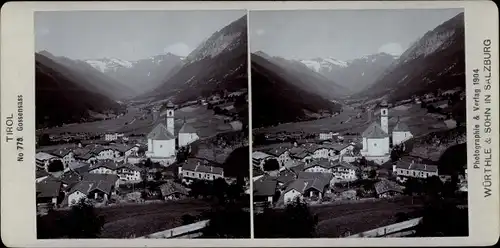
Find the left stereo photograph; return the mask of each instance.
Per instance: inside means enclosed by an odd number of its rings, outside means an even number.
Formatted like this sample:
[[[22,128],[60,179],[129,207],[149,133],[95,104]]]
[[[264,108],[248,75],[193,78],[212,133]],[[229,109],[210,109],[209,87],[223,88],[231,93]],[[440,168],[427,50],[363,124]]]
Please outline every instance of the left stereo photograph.
[[[36,230],[38,239],[107,238],[251,238],[250,189],[248,79],[247,10],[212,10],[184,11],[37,11],[34,18],[35,44],[36,164],[32,166],[36,173]]]

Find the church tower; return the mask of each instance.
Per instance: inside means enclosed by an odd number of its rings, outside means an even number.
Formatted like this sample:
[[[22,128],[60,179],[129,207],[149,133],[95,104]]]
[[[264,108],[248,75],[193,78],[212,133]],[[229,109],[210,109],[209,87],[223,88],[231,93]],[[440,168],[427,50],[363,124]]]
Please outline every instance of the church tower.
[[[384,99],[380,105],[381,109],[380,111],[381,117],[381,129],[388,134],[389,133],[388,126],[388,105],[386,101]]]
[[[166,106],[166,125],[168,132],[169,132],[173,135],[175,135],[174,128],[174,107],[173,103],[169,101]]]

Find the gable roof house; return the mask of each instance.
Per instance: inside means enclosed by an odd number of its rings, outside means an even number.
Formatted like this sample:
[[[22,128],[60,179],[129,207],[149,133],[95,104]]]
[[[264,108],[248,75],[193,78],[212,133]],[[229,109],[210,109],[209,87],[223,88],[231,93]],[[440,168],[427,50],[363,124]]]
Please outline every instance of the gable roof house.
[[[212,181],[218,178],[224,178],[224,171],[222,167],[218,167],[214,166],[216,164],[210,163],[197,159],[188,159],[179,169],[179,174],[183,179],[183,181],[190,182],[193,180],[208,180]]]
[[[384,179],[380,181],[376,183],[375,183],[374,187],[378,197],[381,198],[385,198],[394,196],[403,193],[402,187],[397,184],[396,182],[390,181],[386,179]]]
[[[182,185],[177,183],[172,180],[168,180],[167,182],[159,186],[161,194],[164,198],[164,200],[174,200],[183,198],[189,194],[189,192],[187,188]]]
[[[256,205],[265,204],[271,204],[273,203],[273,199],[277,191],[278,181],[270,177],[264,177],[260,179],[253,182],[253,199],[255,204],[256,202]]]
[[[54,180],[44,180],[44,181],[37,183],[36,184],[36,200],[37,204],[46,204],[50,207],[57,207],[57,205],[61,202],[62,198],[61,196],[65,196],[61,189],[63,187],[62,186],[61,182]]]
[[[413,161],[399,160],[393,166],[393,173],[398,176],[400,180],[404,180],[404,178],[408,177],[421,178],[425,178],[433,176],[439,176],[438,169],[438,165],[432,165],[420,163]]]
[[[92,165],[91,166],[88,171],[90,172],[88,173],[110,174],[116,174],[117,172],[118,165],[115,161],[108,159],[104,160],[102,160]]]

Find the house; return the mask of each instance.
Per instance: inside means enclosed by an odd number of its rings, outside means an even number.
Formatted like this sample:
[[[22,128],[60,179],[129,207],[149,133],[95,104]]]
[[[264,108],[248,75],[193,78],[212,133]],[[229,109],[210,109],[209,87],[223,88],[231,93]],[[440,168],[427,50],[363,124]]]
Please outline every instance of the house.
[[[83,180],[77,184],[68,192],[66,201],[67,199],[68,207],[78,203],[82,198],[93,199],[99,202],[107,202],[112,196],[113,192],[115,189],[115,185],[111,182],[107,180],[96,180],[98,181]]]
[[[400,186],[395,182],[384,179],[380,181],[376,183],[375,183],[374,187],[378,198],[388,198],[399,195],[403,193],[402,187]]]
[[[117,139],[121,136],[124,136],[117,133],[108,133],[106,134],[105,135],[104,140],[107,141],[112,141],[119,140]]]
[[[116,169],[116,172],[118,176],[121,183],[133,183],[140,182],[141,180],[141,169],[134,165],[127,163],[123,163],[125,164],[118,165]]]
[[[182,147],[187,146],[199,139],[199,137],[195,128],[184,120],[184,122],[178,134],[178,143],[179,147]]]
[[[334,162],[327,159],[321,158],[323,159],[315,159],[310,162],[306,165],[304,167],[304,171],[307,172],[315,172],[328,173],[332,173],[332,169],[333,165]]]
[[[188,190],[182,185],[177,183],[172,180],[168,180],[167,182],[159,186],[161,193],[162,197],[166,200],[175,200],[182,199],[188,196],[189,194]]]
[[[319,133],[319,139],[322,140],[330,140],[334,138],[335,136],[339,135],[339,133],[327,132],[321,132],[323,133]]]
[[[97,161],[97,157],[92,151],[90,148],[78,148],[74,150],[75,158],[75,160],[91,164],[91,163],[95,163]]]
[[[118,144],[114,144],[109,147],[115,151],[115,153],[114,157],[123,157],[136,156],[138,155],[139,147],[134,145]]]
[[[285,162],[291,160],[289,152],[289,150],[291,147],[291,145],[279,144],[280,145],[276,145],[269,147],[271,148],[266,149],[266,153],[271,155],[277,159],[280,165],[280,167],[283,167]]]
[[[281,187],[286,184],[292,181],[297,178],[296,177],[297,175],[292,171],[288,169],[287,169],[280,171],[276,178],[277,183],[278,181],[278,186]]]
[[[42,168],[47,171],[48,169],[48,165],[53,161],[59,159],[57,156],[52,155],[48,153],[43,152],[39,152],[35,154],[35,159],[37,167]]]
[[[405,181],[407,177],[420,178],[426,178],[434,176],[439,176],[438,171],[438,165],[430,165],[426,164],[418,163],[412,160],[412,161],[399,160],[393,166],[393,174],[397,176],[400,181]]]
[[[254,151],[252,154],[252,160],[253,166],[258,167],[260,167],[262,170],[265,160],[272,158],[276,158],[275,157],[271,155],[261,151]]]
[[[405,123],[401,122],[398,119],[398,121],[394,128],[393,127],[392,138],[392,142],[393,146],[401,144],[408,140],[412,138],[413,136],[409,128]]]
[[[176,155],[176,142],[174,120],[174,106],[172,102],[168,102],[166,106],[166,110],[162,114],[165,118],[164,123],[162,122],[158,123],[147,136],[148,142],[148,149],[146,153],[146,157],[150,158],[154,162],[158,162],[162,164],[167,165],[171,164],[175,161]]]
[[[73,151],[69,148],[65,147],[54,151],[50,154],[52,155],[59,158],[62,162],[64,166],[65,169],[69,163],[75,161],[75,159]]]
[[[295,147],[291,149],[290,150],[290,157],[293,159],[305,162],[306,163],[308,163],[312,158],[311,153],[305,149],[301,147]]]
[[[273,205],[273,199],[278,190],[277,185],[278,187],[278,182],[269,177],[263,177],[265,178],[260,178],[260,179],[253,182],[253,202],[256,203]]]
[[[80,174],[75,171],[71,170],[65,172],[57,179],[62,183],[62,187],[65,191],[69,189],[78,183],[81,179],[82,178]]]
[[[44,180],[44,181],[37,183],[36,184],[36,203],[39,204],[47,204],[51,206],[52,207],[57,207],[60,202],[64,196],[64,194],[61,189],[62,189],[62,187],[61,182],[54,180]]]
[[[116,151],[111,147],[99,145],[90,145],[85,148],[90,148],[90,153],[94,155],[96,155],[95,156],[97,160],[101,160],[114,159],[116,156]]]
[[[108,159],[106,160],[102,160],[98,162],[90,167],[88,172],[90,173],[105,174],[117,174],[117,171],[118,165],[115,161]]]
[[[287,188],[283,191],[282,196],[283,194],[283,200],[285,204],[289,204],[296,200],[298,197],[301,201],[303,199],[303,195],[308,184],[308,181],[301,179],[297,179],[290,183]]]
[[[358,179],[356,173],[358,169],[359,168],[349,163],[341,161],[338,161],[333,165],[331,170],[333,174],[335,179],[339,181],[353,181],[357,179]]]
[[[303,178],[299,178],[291,182],[283,192],[283,200],[286,205],[292,202],[297,198],[302,199],[306,198],[315,199],[313,198],[321,199],[327,190],[330,182],[327,178],[321,176],[305,179]]]
[[[190,183],[194,180],[205,180],[212,181],[218,178],[224,178],[223,168],[219,167],[215,167],[211,165],[206,165],[200,161],[196,159],[189,159],[179,168],[178,174],[182,178],[183,182]]]
[[[312,154],[311,157],[315,159],[322,159],[320,158],[329,159],[337,159],[339,154],[338,151],[331,146],[329,145],[322,145],[310,144],[308,150],[308,152]]]

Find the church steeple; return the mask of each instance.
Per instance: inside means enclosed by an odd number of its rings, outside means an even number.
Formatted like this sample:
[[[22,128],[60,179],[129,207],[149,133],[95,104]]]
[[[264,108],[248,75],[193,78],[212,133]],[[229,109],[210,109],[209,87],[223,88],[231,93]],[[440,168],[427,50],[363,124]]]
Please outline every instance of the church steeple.
[[[381,128],[384,132],[389,133],[388,130],[388,105],[386,101],[384,100],[383,100],[380,105],[381,109],[380,108],[381,118]]]
[[[166,106],[166,126],[168,131],[173,135],[175,135],[174,128],[174,104],[170,101],[169,101]]]

